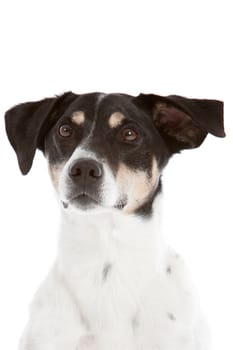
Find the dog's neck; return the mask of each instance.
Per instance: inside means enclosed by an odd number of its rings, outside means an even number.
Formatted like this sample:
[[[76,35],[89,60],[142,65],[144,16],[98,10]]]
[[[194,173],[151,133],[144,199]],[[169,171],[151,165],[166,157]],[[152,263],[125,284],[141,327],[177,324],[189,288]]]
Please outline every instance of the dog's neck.
[[[115,210],[114,211],[91,214],[86,213],[84,214],[69,210],[62,210],[62,220],[58,250],[58,256],[62,264],[68,269],[77,267],[85,261],[90,262],[90,258],[97,261],[102,259],[106,261],[111,260],[115,255],[115,259],[120,258],[124,255],[129,259],[140,261],[151,263],[155,266],[159,267],[161,260],[161,256],[163,256],[165,247],[160,225],[161,217],[161,194],[155,198],[153,205],[153,212],[150,218],[146,218],[136,215],[130,215],[124,214]]]

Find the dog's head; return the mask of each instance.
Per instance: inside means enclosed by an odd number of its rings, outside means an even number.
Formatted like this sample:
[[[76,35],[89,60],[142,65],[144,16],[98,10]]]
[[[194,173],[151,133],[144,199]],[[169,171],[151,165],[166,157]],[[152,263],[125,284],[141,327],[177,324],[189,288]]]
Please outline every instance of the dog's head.
[[[20,168],[23,174],[27,174],[31,168],[36,149],[42,150],[48,160],[50,175],[61,202],[66,210],[70,208],[80,210],[121,210],[126,213],[149,213],[153,201],[161,186],[160,180],[161,172],[171,156],[181,150],[200,146],[208,133],[221,137],[225,136],[223,125],[223,103],[215,100],[207,100],[189,99],[178,96],[140,95],[136,97],[120,94],[104,94],[98,93],[79,95],[69,92],[61,96],[18,105],[6,112],[6,128],[9,139],[17,155]]]

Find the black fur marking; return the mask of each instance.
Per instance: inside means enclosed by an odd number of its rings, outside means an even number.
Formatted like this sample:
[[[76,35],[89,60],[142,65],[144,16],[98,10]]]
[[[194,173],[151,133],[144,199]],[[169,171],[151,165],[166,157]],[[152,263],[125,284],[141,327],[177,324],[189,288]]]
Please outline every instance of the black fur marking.
[[[171,266],[168,266],[166,270],[167,274],[171,275],[172,271]]]
[[[103,281],[106,281],[107,277],[108,276],[111,269],[112,269],[112,265],[110,263],[106,263],[104,266],[102,273]]]
[[[136,316],[132,319],[132,327],[133,331],[136,331],[139,327],[139,320],[138,315],[134,315]]]
[[[176,317],[171,313],[167,313],[168,318],[172,321],[176,321]]]
[[[62,201],[62,204],[65,209],[67,209],[69,205],[68,203]]]
[[[80,315],[81,321],[83,325],[86,329],[88,331],[90,331],[91,328],[89,323],[87,319],[86,319],[83,314],[79,309],[79,313]]]
[[[68,160],[76,147],[89,135],[94,121],[96,104],[98,100],[98,94],[94,93],[80,96],[76,95],[77,96],[67,108],[59,117],[56,121],[52,126],[49,131],[44,137],[45,149],[46,153],[51,164],[56,164]],[[85,115],[85,123],[81,129],[77,124],[72,121],[72,117],[73,113],[78,110],[82,110]],[[58,131],[61,125],[65,124],[70,125],[73,131],[72,136],[68,138],[64,138],[60,137]]]

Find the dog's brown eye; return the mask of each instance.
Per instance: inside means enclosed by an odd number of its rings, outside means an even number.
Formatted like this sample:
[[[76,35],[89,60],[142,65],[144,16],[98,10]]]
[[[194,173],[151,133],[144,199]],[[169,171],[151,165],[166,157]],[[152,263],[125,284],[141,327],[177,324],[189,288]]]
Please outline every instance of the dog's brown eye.
[[[136,140],[138,137],[138,133],[134,130],[130,128],[126,128],[121,131],[121,139],[124,141],[132,142]]]
[[[61,127],[60,125],[59,131],[59,135],[63,137],[70,137],[72,133],[72,129],[70,125],[62,125]]]

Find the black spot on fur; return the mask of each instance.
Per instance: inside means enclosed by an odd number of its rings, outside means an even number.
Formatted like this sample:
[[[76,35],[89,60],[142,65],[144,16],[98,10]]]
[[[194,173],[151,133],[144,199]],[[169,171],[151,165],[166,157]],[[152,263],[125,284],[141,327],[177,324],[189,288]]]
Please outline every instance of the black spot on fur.
[[[136,316],[132,319],[132,325],[133,331],[136,331],[139,327],[139,322],[138,315],[134,315]]]
[[[106,263],[104,266],[102,273],[103,281],[104,281],[106,280],[110,270],[111,270],[112,266],[110,263]]]
[[[175,316],[171,313],[167,313],[168,318],[172,321],[176,321],[176,320]]]
[[[65,210],[66,209],[67,209],[69,205],[67,204],[69,203],[67,203],[63,201],[62,200],[62,204]]]
[[[170,275],[172,272],[171,266],[167,266],[166,272],[168,272],[166,273]]]

